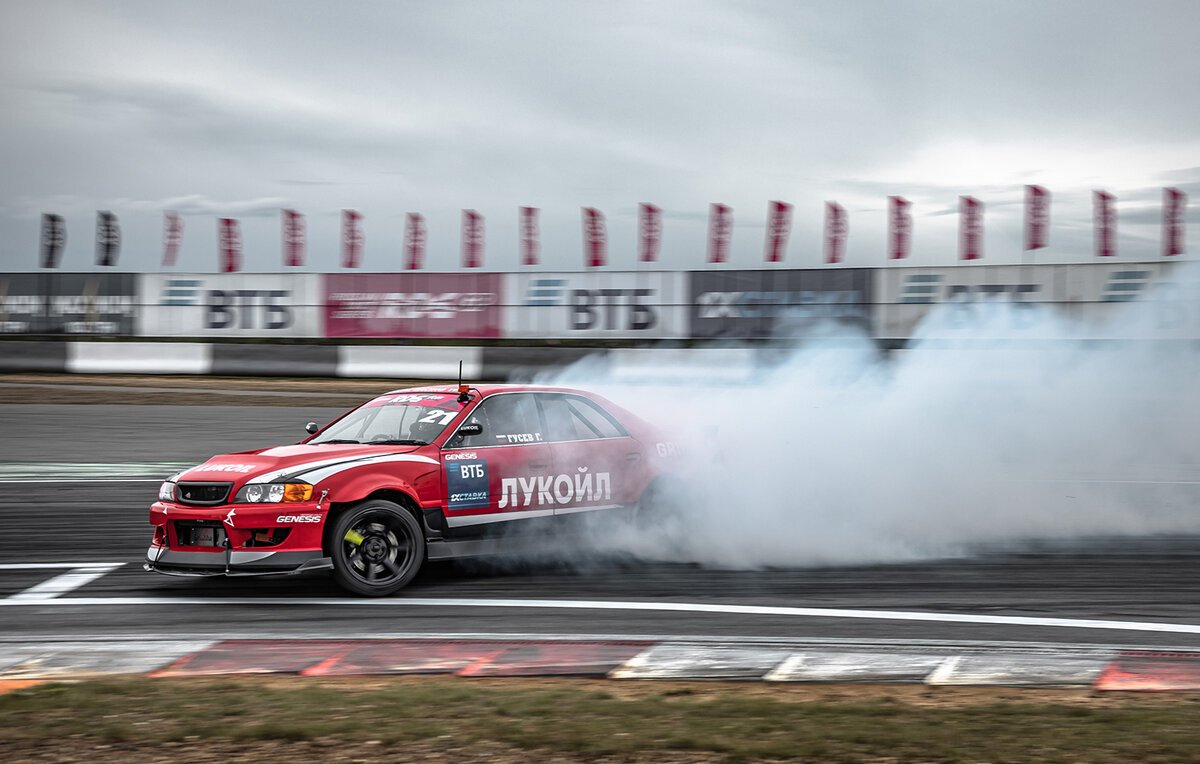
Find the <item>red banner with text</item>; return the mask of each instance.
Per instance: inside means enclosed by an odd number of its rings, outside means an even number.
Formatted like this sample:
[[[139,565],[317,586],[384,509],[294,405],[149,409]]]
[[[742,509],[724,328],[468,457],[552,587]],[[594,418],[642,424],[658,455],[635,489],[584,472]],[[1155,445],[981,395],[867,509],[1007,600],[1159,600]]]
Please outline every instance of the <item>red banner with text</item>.
[[[465,338],[496,338],[502,335],[503,275],[487,273],[459,274],[413,273],[384,273],[380,274],[329,274],[324,277],[325,309],[325,336],[332,338],[344,337]]]
[[[964,195],[960,197],[960,259],[967,260],[981,259],[983,255],[983,203],[974,197]]]
[[[406,217],[403,266],[404,270],[420,270],[424,268],[425,263],[427,239],[426,225],[423,215],[416,213],[408,213]]]
[[[520,207],[519,222],[519,229],[520,261],[522,265],[535,266],[540,263],[540,242],[539,209],[531,207]]]
[[[1187,196],[1184,192],[1174,188],[1164,188],[1163,209],[1163,256],[1170,256],[1181,255],[1186,253],[1185,236],[1185,223]]]
[[[242,266],[242,241],[239,223],[236,219],[218,218],[219,271],[230,272],[240,271]]]
[[[1025,203],[1025,226],[1024,249],[1028,251],[1048,247],[1048,232],[1050,195],[1047,189],[1034,185],[1027,185]]]
[[[582,210],[582,219],[585,260],[585,265],[589,267],[599,267],[607,265],[607,234],[605,217],[598,209],[589,207]]]
[[[640,262],[656,262],[661,248],[662,228],[662,209],[651,203],[639,203],[639,237],[638,258]]]
[[[730,206],[719,203],[712,203],[710,207],[708,234],[707,263],[724,263],[728,261],[733,227],[733,211]]]
[[[764,254],[765,262],[782,262],[785,258],[792,220],[793,205],[780,201],[770,201],[768,205],[768,216]]]
[[[1096,190],[1093,195],[1094,235],[1096,256],[1107,257],[1116,255],[1116,227],[1115,196],[1104,191]]]
[[[889,196],[888,229],[889,259],[903,259],[908,257],[910,253],[912,229],[911,202],[899,196]]]
[[[306,258],[306,223],[304,215],[294,210],[284,209],[282,213],[283,243],[283,260],[285,266],[296,267],[304,266]]]

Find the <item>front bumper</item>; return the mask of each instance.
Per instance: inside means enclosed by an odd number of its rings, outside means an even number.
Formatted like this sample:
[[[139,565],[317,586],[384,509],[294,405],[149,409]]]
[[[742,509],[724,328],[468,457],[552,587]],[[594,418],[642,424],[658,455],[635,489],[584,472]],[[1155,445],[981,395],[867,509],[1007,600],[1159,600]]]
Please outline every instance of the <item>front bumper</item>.
[[[322,533],[327,512],[310,503],[278,505],[224,505],[216,507],[199,507],[157,502],[150,509],[150,521],[154,529],[154,538],[146,553],[144,570],[178,576],[251,576],[288,574],[332,568],[332,562],[322,551]]]
[[[322,556],[321,550],[303,551],[232,550],[224,552],[208,552],[178,551],[152,545],[148,548],[143,568],[148,571],[177,576],[246,576],[285,575],[332,568],[332,559]]]

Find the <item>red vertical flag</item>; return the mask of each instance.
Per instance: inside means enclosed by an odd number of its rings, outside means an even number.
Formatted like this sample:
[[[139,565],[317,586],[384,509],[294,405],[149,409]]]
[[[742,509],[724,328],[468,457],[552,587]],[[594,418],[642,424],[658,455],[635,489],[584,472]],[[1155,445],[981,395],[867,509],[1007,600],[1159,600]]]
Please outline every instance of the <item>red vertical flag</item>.
[[[538,266],[540,262],[540,246],[539,209],[531,207],[519,207],[519,238],[521,265]]]
[[[175,265],[182,240],[184,225],[182,218],[176,212],[168,211],[164,213],[164,244],[162,265],[170,268]]]
[[[844,257],[846,240],[848,232],[848,222],[845,210],[841,205],[835,202],[826,202],[824,246],[825,263],[830,264],[842,263]]]
[[[342,255],[341,260],[342,267],[349,268],[357,268],[361,266],[363,255],[365,237],[362,228],[362,214],[354,210],[344,209],[342,213]]]
[[[1096,256],[1108,257],[1116,255],[1116,229],[1115,196],[1104,191],[1096,190],[1093,195],[1095,252]]]
[[[407,270],[419,270],[424,267],[427,241],[426,225],[423,216],[417,213],[407,213],[406,220],[404,246],[404,257],[403,268]]]
[[[596,208],[587,207],[582,209],[582,217],[585,265],[589,267],[600,267],[607,265],[607,238],[605,215]]]
[[[889,254],[889,259],[905,259],[910,253],[912,229],[911,202],[899,196],[889,196],[888,228]]]
[[[236,219],[224,218],[218,218],[219,269],[224,272],[233,272],[241,270],[242,264],[242,241],[239,224]]]
[[[981,259],[983,255],[983,204],[972,196],[960,196],[960,259],[967,260]]]
[[[765,262],[780,262],[785,258],[792,220],[793,205],[780,201],[769,201],[768,206],[768,216],[764,254]]]
[[[653,204],[649,203],[639,203],[639,245],[638,249],[640,262],[656,262],[661,247],[662,225],[661,221],[662,209]]]
[[[727,205],[719,203],[710,204],[708,247],[707,259],[708,263],[723,263],[728,261],[733,224],[732,208]]]
[[[1170,256],[1181,255],[1186,253],[1185,238],[1185,222],[1187,195],[1183,192],[1174,188],[1164,188],[1163,211],[1163,256]]]
[[[462,267],[473,268],[483,266],[484,250],[484,217],[475,210],[463,210],[462,221],[462,245],[461,257]]]
[[[1050,195],[1047,189],[1034,185],[1027,185],[1025,199],[1025,224],[1024,249],[1028,251],[1048,247],[1048,232]]]
[[[294,210],[284,208],[282,215],[283,261],[285,266],[296,267],[301,267],[305,265],[306,257],[306,223],[304,215]]]

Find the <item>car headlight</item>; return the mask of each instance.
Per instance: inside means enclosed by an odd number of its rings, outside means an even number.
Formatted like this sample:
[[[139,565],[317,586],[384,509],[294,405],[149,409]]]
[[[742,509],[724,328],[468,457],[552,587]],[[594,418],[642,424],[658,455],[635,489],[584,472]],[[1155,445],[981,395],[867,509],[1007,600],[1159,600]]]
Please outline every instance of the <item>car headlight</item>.
[[[159,501],[175,501],[175,493],[176,483],[172,481],[165,481],[159,486],[158,497]]]
[[[277,503],[300,502],[310,500],[312,496],[313,486],[305,483],[279,483],[263,484],[249,484],[240,489],[234,499],[234,503]]]

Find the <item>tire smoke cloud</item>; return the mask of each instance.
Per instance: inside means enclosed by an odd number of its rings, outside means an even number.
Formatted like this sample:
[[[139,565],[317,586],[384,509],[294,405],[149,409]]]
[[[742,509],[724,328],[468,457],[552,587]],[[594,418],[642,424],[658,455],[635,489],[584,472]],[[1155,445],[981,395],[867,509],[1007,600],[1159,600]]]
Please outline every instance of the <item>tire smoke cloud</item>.
[[[1103,334],[1053,313],[1053,307],[986,302],[969,323],[945,306],[929,313],[908,349],[882,353],[871,338],[828,326],[796,337],[787,351],[739,349],[620,351],[588,359],[538,382],[589,388],[642,415],[682,446],[678,509],[656,533],[628,527],[599,537],[596,545],[652,558],[732,568],[880,563],[961,556],[1040,542],[1200,533],[1200,399],[1195,391],[1200,352],[1191,342],[1081,340]],[[1129,303],[1114,309],[1112,322],[1129,327],[1153,321],[1151,304]],[[1012,326],[1021,326],[1020,341],[1012,341]]]

